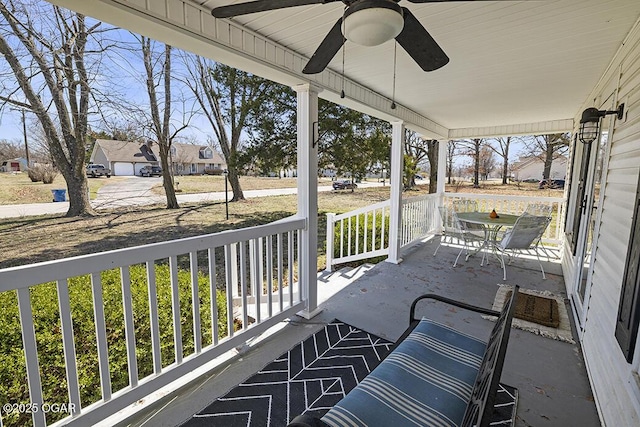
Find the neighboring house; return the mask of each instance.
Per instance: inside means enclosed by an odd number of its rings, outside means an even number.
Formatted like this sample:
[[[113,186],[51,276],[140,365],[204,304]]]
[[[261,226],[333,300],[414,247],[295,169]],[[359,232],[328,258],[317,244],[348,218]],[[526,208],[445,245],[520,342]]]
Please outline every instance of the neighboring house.
[[[141,143],[135,142],[97,139],[89,162],[104,164],[111,169],[114,176],[125,176],[140,175],[140,170],[145,166],[155,166],[160,165],[157,143]],[[180,144],[174,143],[171,148],[170,159],[175,174],[202,174],[207,169],[226,169],[226,164],[220,155],[208,146],[200,146],[188,144]]]
[[[544,160],[534,156],[530,156],[526,157],[522,157],[511,165],[511,176],[513,180],[520,181],[530,179],[543,180]],[[549,178],[554,179],[565,179],[567,168],[567,159],[565,156],[561,156],[553,160]]]
[[[11,159],[0,161],[0,172],[18,172],[25,171],[28,167],[27,160],[24,158],[14,158],[16,159]]]
[[[227,168],[225,161],[211,146],[201,146],[189,144],[184,144],[174,143],[171,148],[170,159],[175,175],[203,174],[207,170],[223,170]]]

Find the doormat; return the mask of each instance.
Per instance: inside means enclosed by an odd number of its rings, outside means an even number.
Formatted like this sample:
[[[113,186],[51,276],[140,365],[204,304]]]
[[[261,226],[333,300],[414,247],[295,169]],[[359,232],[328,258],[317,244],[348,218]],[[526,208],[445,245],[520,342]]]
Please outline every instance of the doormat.
[[[300,343],[185,422],[182,427],[199,427],[210,426],[233,427],[237,426],[284,427],[296,416],[305,413],[320,418],[371,372],[390,351],[393,343],[337,320],[333,320],[321,330]],[[518,394],[517,389],[501,384],[495,401],[492,425],[514,426]]]
[[[522,298],[527,306],[527,296],[531,295],[555,301],[557,310],[558,320],[558,327],[549,326],[529,320],[525,320],[514,315],[512,326],[516,328],[549,338],[573,344],[575,344],[572,333],[568,312],[563,298],[548,291],[541,291],[519,288],[518,304]],[[501,311],[504,305],[506,296],[511,294],[513,287],[509,285],[499,284],[499,288],[494,299],[492,309],[496,311]],[[488,316],[482,315],[484,319],[495,320],[495,316]]]
[[[518,296],[514,313],[514,317],[546,326],[554,328],[558,328],[560,321],[558,311],[558,302],[553,298],[543,296],[527,294],[522,294]],[[511,299],[512,291],[507,291],[504,302]]]

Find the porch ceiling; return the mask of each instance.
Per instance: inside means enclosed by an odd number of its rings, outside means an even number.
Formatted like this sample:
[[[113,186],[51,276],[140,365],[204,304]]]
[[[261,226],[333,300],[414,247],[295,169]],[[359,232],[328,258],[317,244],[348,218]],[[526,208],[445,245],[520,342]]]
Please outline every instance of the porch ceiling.
[[[632,0],[529,0],[437,3],[417,4],[402,0],[402,6],[409,8],[443,48],[451,60],[445,67],[430,73],[423,72],[402,49],[398,48],[396,102],[401,108],[391,111],[386,100],[392,97],[394,43],[388,42],[378,47],[363,47],[347,42],[344,75],[352,82],[373,92],[378,97],[371,101],[350,87],[347,98],[342,103],[386,119],[397,117],[406,121],[409,127],[443,137],[463,136],[474,132],[487,135],[513,129],[516,134],[525,124],[554,122],[550,130],[568,129],[620,46],[640,17],[640,2]],[[289,69],[278,63],[271,63],[248,54],[245,42],[240,48],[230,43],[223,52],[208,50],[212,58],[286,84],[313,82],[323,87],[322,97],[339,102],[341,55],[336,55],[326,72],[315,76],[304,76],[298,71],[343,12],[343,3],[335,3],[305,6],[255,14],[234,18],[234,23],[263,39],[293,54]],[[150,30],[147,34],[182,48],[203,52],[193,45],[202,42],[197,33],[181,34],[151,28],[159,18],[166,20],[161,25],[178,21],[187,28],[190,17],[199,14],[200,31],[221,39],[221,29],[228,28],[204,19],[213,7],[242,2],[238,0],[168,0],[164,2],[150,2],[143,0],[89,0],[84,6],[73,0],[51,0],[55,3],[76,9],[87,7],[85,13],[136,31]],[[103,9],[103,5],[114,5],[121,10],[127,9],[147,20],[149,25],[142,27]],[[297,65],[297,56],[303,60]]]

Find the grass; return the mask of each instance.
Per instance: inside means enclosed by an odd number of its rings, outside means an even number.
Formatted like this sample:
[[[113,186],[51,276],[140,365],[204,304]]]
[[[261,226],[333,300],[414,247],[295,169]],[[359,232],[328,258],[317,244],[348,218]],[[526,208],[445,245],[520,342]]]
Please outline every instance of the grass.
[[[60,216],[26,217],[0,220],[0,245],[3,249],[0,261],[0,268],[22,265],[80,255],[142,245],[234,229],[249,227],[271,222],[295,214],[297,206],[296,195],[285,195],[249,199],[229,205],[230,218],[226,221],[224,202],[193,205],[184,204],[180,209],[168,210],[161,206],[149,206],[102,211],[96,218],[67,218]],[[390,186],[359,188],[355,191],[323,192],[318,193],[319,218],[319,267],[323,264],[326,227],[326,212],[341,213],[389,199]],[[475,190],[468,182],[454,187],[447,187],[447,191],[464,193],[515,194],[534,196],[562,196],[562,190],[538,190],[536,184],[521,185],[519,189],[515,185],[485,184]],[[415,189],[405,193],[405,198],[427,194],[428,185],[420,185]],[[91,179],[90,185],[105,184],[107,179]],[[204,177],[186,177],[195,178],[192,182],[202,182]],[[287,182],[276,178],[267,180],[275,182]],[[43,183],[36,183],[33,187],[43,187]],[[48,188],[47,202],[51,197]],[[0,180],[0,190],[4,186]]]

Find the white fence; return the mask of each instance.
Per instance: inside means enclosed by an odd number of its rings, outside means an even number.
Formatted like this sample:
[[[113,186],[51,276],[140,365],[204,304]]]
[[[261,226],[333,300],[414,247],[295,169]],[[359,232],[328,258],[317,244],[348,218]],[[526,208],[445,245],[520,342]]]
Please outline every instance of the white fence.
[[[333,265],[359,260],[388,255],[388,227],[390,211],[390,203],[389,200],[338,215],[327,213],[326,271],[331,271]]]
[[[59,422],[68,425],[93,425],[239,345],[304,308],[303,293],[297,283],[300,233],[305,226],[305,219],[293,217],[272,224],[161,243],[0,270],[0,291],[17,304],[25,360],[23,373],[17,372],[13,376],[26,375],[30,400],[17,403],[29,404],[34,427],[51,425],[57,419],[43,409],[56,404],[70,416]],[[48,326],[47,336],[54,342],[43,344],[41,312],[34,310],[45,293],[57,294],[59,322]],[[28,424],[28,414],[19,419],[8,417],[4,411],[4,426]],[[67,390],[54,395],[42,385],[53,381]],[[100,399],[87,399],[87,387],[99,390]],[[61,366],[40,365],[39,360],[55,360],[56,352]],[[91,369],[95,370],[96,381],[92,385],[86,375]],[[84,302],[92,308],[80,313],[76,308]],[[90,327],[83,323],[82,315],[93,318]],[[119,350],[122,361],[116,366],[114,358]],[[56,372],[66,378],[52,378]],[[142,333],[141,324],[147,325]]]
[[[521,215],[530,203],[546,204],[552,207],[552,222],[545,232],[542,241],[547,244],[560,245],[564,228],[565,208],[564,198],[462,193],[445,193],[443,198],[436,193],[402,200],[402,217],[400,235],[400,248],[404,249],[423,239],[440,232],[441,222],[437,208],[442,201],[448,208],[453,200],[466,199],[475,200],[478,204],[478,210],[490,212],[493,208],[500,213]],[[339,215],[327,214],[326,270],[331,271],[334,265],[352,261],[368,259],[388,255],[388,229],[390,210],[390,201],[382,202]]]

